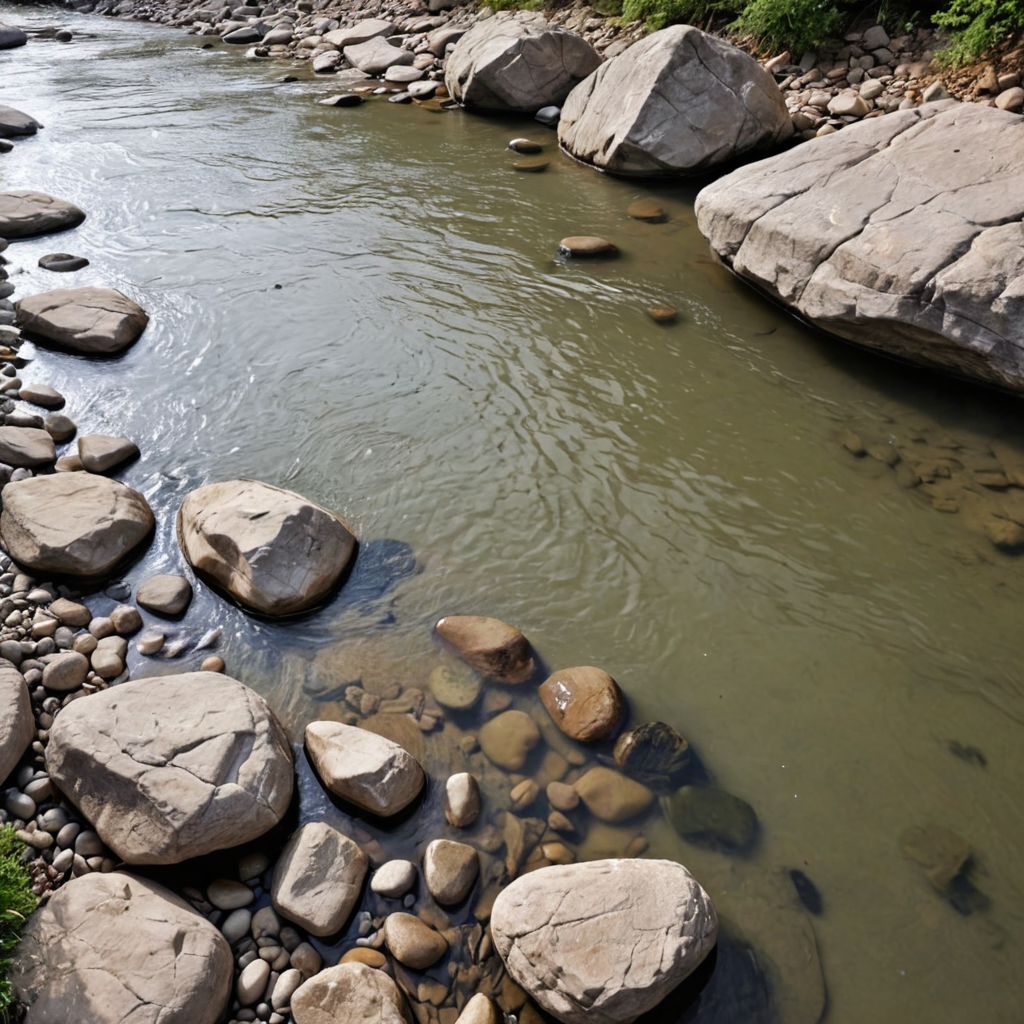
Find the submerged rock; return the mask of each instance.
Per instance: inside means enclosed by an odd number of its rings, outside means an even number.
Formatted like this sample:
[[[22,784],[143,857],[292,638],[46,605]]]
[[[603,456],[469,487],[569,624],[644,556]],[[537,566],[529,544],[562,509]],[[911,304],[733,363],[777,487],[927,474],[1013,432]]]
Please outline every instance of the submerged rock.
[[[563,107],[557,133],[562,147],[575,158],[615,174],[641,176],[694,175],[753,151],[768,149],[792,134],[792,122],[782,95],[770,74],[745,52],[721,39],[686,25],[675,25],[646,36],[604,64],[570,94]]]
[[[525,764],[530,753],[542,739],[535,721],[527,713],[517,710],[508,710],[487,721],[479,733],[479,743],[483,752],[495,765],[508,771],[519,771]]]
[[[549,677],[539,688],[540,698],[549,715],[562,732],[571,738],[581,742],[592,742],[609,737],[618,727],[626,713],[625,699],[615,680],[603,670],[590,666],[583,666],[560,670]]]
[[[559,244],[559,251],[561,255],[574,258],[589,258],[602,257],[607,258],[617,256],[619,251],[616,245],[608,240],[598,236],[569,236],[561,240]]]
[[[702,190],[696,201],[697,224],[713,250],[741,277],[828,332],[897,357],[1019,392],[1024,391],[1024,306],[1013,283],[1024,275],[1024,192],[1017,186],[1024,153],[1024,119],[981,104],[945,101],[866,120],[813,143],[813,161],[804,146],[735,171]]]
[[[647,787],[607,767],[599,766],[591,769],[575,783],[574,788],[589,811],[602,821],[615,824],[629,820],[646,810],[654,800],[654,795]]]
[[[76,352],[107,355],[117,354],[134,344],[144,331],[149,319],[147,313],[137,304],[119,291],[92,287],[74,289],[57,289],[24,298],[16,304],[18,326],[29,334]]]
[[[132,681],[68,704],[55,719],[46,753],[46,768],[55,783],[87,817],[105,843],[129,864],[171,864],[254,840],[278,823],[290,803],[293,781],[292,748],[272,712],[256,693],[230,677],[201,672]]]
[[[467,106],[481,109],[532,114],[545,107],[561,104],[575,86],[599,67],[600,57],[590,44],[580,36],[550,23],[539,13],[522,11],[513,14],[503,13],[476,23],[456,44],[445,64],[445,84],[451,96]]]
[[[439,620],[435,627],[439,636],[454,649],[471,666],[484,675],[503,683],[521,683],[532,675],[535,667],[529,643],[519,630],[499,620],[480,616],[448,615]]]
[[[217,929],[172,892],[152,882],[120,871],[73,877],[36,910],[24,927],[11,974],[16,999],[29,1006],[27,1021],[42,1024],[88,1019],[91,1024],[133,1024],[152,1021],[164,1024],[215,1024],[226,1009],[234,975],[231,948]]]
[[[68,473],[37,477],[6,485],[3,494],[3,509],[0,515],[0,537],[5,549],[18,564],[29,570],[84,577],[104,576],[139,546],[152,532],[155,522],[153,514],[144,497],[119,482],[90,474]]]
[[[754,842],[758,831],[757,817],[751,806],[741,799],[716,787],[689,785],[681,788],[667,800],[667,814],[676,831],[686,839],[740,853],[746,852]]]
[[[296,1024],[409,1024],[402,995],[392,979],[385,973],[361,963],[349,962],[323,970],[303,983],[291,996],[291,1014]]]
[[[246,607],[266,615],[287,615],[308,609],[328,596],[341,580],[355,552],[356,539],[339,518],[296,493],[251,480],[236,480],[207,485],[188,494],[180,507],[177,519],[178,542],[189,563]]]
[[[691,754],[688,742],[673,727],[661,722],[648,722],[634,728],[623,734],[616,743],[613,753],[614,759],[623,772],[657,792],[670,792],[682,785],[690,768]]]
[[[437,702],[444,707],[456,710],[465,710],[476,704],[481,694],[482,682],[469,668],[457,668],[441,664],[433,669],[428,679],[427,686]]]
[[[538,869],[515,880],[496,897],[490,923],[495,945],[513,979],[545,1010],[565,1024],[628,1024],[654,1007],[700,965],[716,943],[718,923],[712,900],[682,865],[664,860],[607,860]]]
[[[946,892],[957,877],[962,872],[972,856],[971,845],[947,828],[933,824],[909,829],[901,836],[901,847],[907,857],[922,867],[929,882],[940,892]]]

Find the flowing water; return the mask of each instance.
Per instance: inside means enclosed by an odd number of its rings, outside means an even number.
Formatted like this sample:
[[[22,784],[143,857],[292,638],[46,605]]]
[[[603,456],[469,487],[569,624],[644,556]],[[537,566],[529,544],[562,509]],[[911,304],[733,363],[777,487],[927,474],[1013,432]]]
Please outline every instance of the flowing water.
[[[36,188],[78,202],[90,216],[77,232],[11,246],[18,294],[75,283],[121,287],[153,315],[143,339],[121,359],[93,361],[39,349],[21,376],[60,388],[83,432],[127,433],[143,453],[121,476],[149,497],[161,522],[152,548],[127,579],[181,566],[173,535],[174,510],[186,490],[208,481],[246,475],[291,488],[342,514],[366,543],[355,577],[328,608],[292,624],[258,623],[200,587],[189,628],[221,627],[228,669],[268,695],[294,732],[324,708],[322,678],[354,650],[362,672],[420,685],[437,656],[429,628],[438,615],[456,610],[497,616],[522,627],[548,665],[600,664],[629,695],[634,720],[665,719],[690,739],[719,783],[755,806],[763,829],[756,853],[742,859],[692,846],[651,825],[652,851],[685,861],[727,910],[752,896],[782,905],[788,869],[801,869],[823,895],[823,913],[813,919],[834,1024],[1020,1020],[1024,998],[1024,839],[1020,611],[1024,590],[1020,563],[993,548],[980,530],[977,488],[951,503],[903,486],[882,460],[853,457],[839,441],[851,429],[868,442],[987,457],[990,440],[1014,435],[1020,403],[897,366],[818,335],[754,295],[710,262],[692,216],[693,189],[613,181],[565,159],[539,125],[374,102],[350,110],[315,105],[331,83],[269,63],[165,29],[0,4],[3,19],[36,27],[60,21],[78,34],[67,46],[43,38],[0,56],[0,100],[35,114],[47,128],[0,159],[0,188]],[[972,844],[977,897],[965,915],[935,891],[900,847],[904,831],[930,822],[949,828]],[[612,263],[567,264],[555,258],[560,237],[603,233],[624,252]],[[545,174],[513,174],[507,140],[540,133],[553,162]],[[59,249],[89,256],[90,268],[61,279],[35,267],[39,255]],[[664,225],[629,220],[627,205],[653,195],[671,214]],[[644,311],[663,303],[681,311],[677,324],[656,325]],[[583,850],[593,856],[618,839],[595,831]]]

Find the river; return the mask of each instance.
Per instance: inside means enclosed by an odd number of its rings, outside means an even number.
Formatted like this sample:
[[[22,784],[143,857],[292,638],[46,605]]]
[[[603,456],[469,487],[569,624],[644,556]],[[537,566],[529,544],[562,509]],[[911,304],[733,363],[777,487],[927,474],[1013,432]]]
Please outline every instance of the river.
[[[849,429],[868,441],[984,453],[993,437],[1014,435],[1020,403],[858,352],[802,326],[712,265],[692,215],[695,188],[616,181],[570,162],[538,124],[374,102],[349,110],[316,105],[331,82],[166,29],[0,3],[0,19],[35,27],[58,23],[77,33],[70,45],[42,39],[0,55],[0,99],[41,119],[47,128],[0,159],[0,188],[35,188],[79,203],[90,217],[77,232],[12,245],[18,294],[81,283],[122,288],[153,316],[143,339],[121,359],[93,361],[40,349],[22,376],[58,387],[83,432],[128,434],[143,454],[121,477],[148,496],[161,524],[151,550],[126,579],[180,568],[172,524],[182,494],[204,482],[246,475],[294,489],[342,515],[362,540],[383,566],[316,615],[285,625],[256,622],[201,588],[188,622],[198,630],[221,626],[228,670],[270,697],[294,733],[320,707],[310,676],[339,650],[363,652],[379,671],[421,686],[435,653],[429,627],[441,613],[491,614],[520,626],[548,665],[598,664],[620,681],[636,720],[663,719],[684,732],[719,782],[755,806],[763,828],[758,850],[745,861],[693,846],[652,827],[652,851],[684,861],[715,897],[803,870],[823,895],[824,913],[813,919],[835,1024],[1021,1020],[1024,923],[1024,700],[1019,629],[1024,587],[1020,562],[994,549],[967,513],[943,514],[874,457],[854,458],[839,441]],[[974,848],[973,882],[986,899],[965,915],[934,891],[900,847],[905,830],[933,822],[957,832]],[[556,259],[560,237],[605,234],[623,250],[616,261],[569,264]],[[553,162],[544,174],[513,174],[507,143],[516,134],[540,138]],[[38,256],[60,248],[88,256],[89,269],[59,278],[35,267]],[[653,196],[671,215],[664,225],[629,220],[627,205]],[[667,303],[681,312],[676,324],[657,325],[644,310]]]

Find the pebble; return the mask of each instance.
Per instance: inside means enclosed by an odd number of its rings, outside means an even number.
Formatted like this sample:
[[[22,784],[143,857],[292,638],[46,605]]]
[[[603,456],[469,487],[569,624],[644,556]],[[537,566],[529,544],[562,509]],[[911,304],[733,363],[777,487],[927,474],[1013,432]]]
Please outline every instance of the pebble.
[[[6,810],[16,818],[28,820],[35,816],[37,807],[35,801],[30,797],[15,790],[9,793],[5,802]]]
[[[136,650],[143,655],[150,656],[159,652],[164,646],[166,639],[165,634],[157,630],[147,630],[136,642]]]
[[[46,664],[42,674],[42,683],[45,688],[61,692],[66,692],[78,689],[85,682],[89,669],[89,662],[84,654],[72,651],[59,654]]]
[[[143,622],[138,609],[132,606],[122,604],[114,608],[110,614],[110,619],[116,632],[123,637],[133,635],[142,628]]]
[[[221,926],[221,931],[229,944],[234,945],[249,933],[252,917],[251,912],[245,909],[236,909],[230,913]]]
[[[86,258],[66,253],[54,253],[42,256],[37,262],[40,268],[54,272],[73,272],[87,267],[90,261]]]
[[[657,323],[666,324],[674,322],[678,319],[678,313],[675,309],[665,306],[647,308],[647,315]]]
[[[239,879],[244,882],[252,881],[260,877],[270,866],[269,858],[263,853],[256,851],[245,854],[238,859],[237,867]]]
[[[469,773],[457,773],[447,780],[445,790],[445,817],[453,827],[467,828],[475,822],[481,810],[481,797],[479,785],[475,777]]]
[[[210,672],[221,673],[225,671],[226,666],[223,658],[218,655],[211,655],[204,659],[200,666],[200,670],[204,672]]]
[[[322,959],[313,946],[306,942],[302,942],[291,953],[291,964],[302,973],[304,978],[308,978],[318,973],[322,965]]]
[[[253,959],[241,972],[238,978],[236,988],[236,995],[239,1002],[244,1006],[251,1006],[257,1003],[262,997],[271,973],[270,965],[261,959]]]
[[[84,858],[102,855],[104,848],[101,839],[95,831],[87,830],[79,833],[75,840],[74,847],[76,854]]]
[[[386,862],[375,872],[371,880],[370,887],[373,892],[388,898],[398,899],[409,892],[416,883],[417,871],[416,865],[407,860],[397,859]]]
[[[276,982],[270,995],[271,1005],[275,1010],[280,1010],[290,1005],[290,999],[303,980],[302,972],[297,969],[292,968],[282,972]]]
[[[139,588],[136,597],[138,604],[150,611],[166,617],[176,617],[185,611],[193,597],[193,589],[189,581],[180,575],[168,574],[159,574],[146,579]]]
[[[253,916],[251,930],[253,938],[257,940],[267,937],[279,938],[282,926],[281,921],[273,907],[268,906],[258,909]]]
[[[117,631],[110,617],[102,616],[93,618],[89,623],[88,628],[89,633],[94,637],[98,639],[114,635]]]
[[[579,805],[580,799],[579,795],[573,786],[558,782],[552,782],[547,786],[546,793],[550,805],[558,811],[567,812],[573,810]]]
[[[115,651],[98,647],[92,654],[90,661],[93,671],[104,680],[116,679],[124,670],[124,663]]]
[[[543,146],[539,143],[526,138],[514,138],[508,144],[508,148],[518,153],[527,155],[538,154],[543,151]]]

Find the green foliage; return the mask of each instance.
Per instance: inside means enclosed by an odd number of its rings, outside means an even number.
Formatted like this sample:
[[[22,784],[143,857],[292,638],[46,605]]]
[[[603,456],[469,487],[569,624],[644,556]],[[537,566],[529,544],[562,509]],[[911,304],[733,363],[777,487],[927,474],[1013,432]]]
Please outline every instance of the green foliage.
[[[625,21],[643,20],[649,30],[654,31],[676,23],[701,25],[712,15],[726,9],[726,4],[719,0],[622,0],[622,16]]]
[[[0,826],[0,1019],[6,1020],[12,997],[11,986],[7,977],[11,963],[10,954],[17,944],[21,927],[36,906],[37,900],[31,890],[30,876],[21,861],[21,854],[24,846],[10,825]]]
[[[489,6],[493,11],[516,10],[540,10],[544,5],[544,0],[487,0],[482,6]]]
[[[777,50],[789,48],[797,60],[803,51],[813,49],[842,30],[849,17],[847,13],[828,0],[750,0],[731,27],[733,31],[753,36],[763,48]]]
[[[981,56],[985,51],[999,42],[1010,32],[1024,26],[1024,0],[953,0],[945,8],[934,16],[933,20],[936,25],[953,30],[951,45],[939,55],[939,60],[948,65],[962,64]]]

